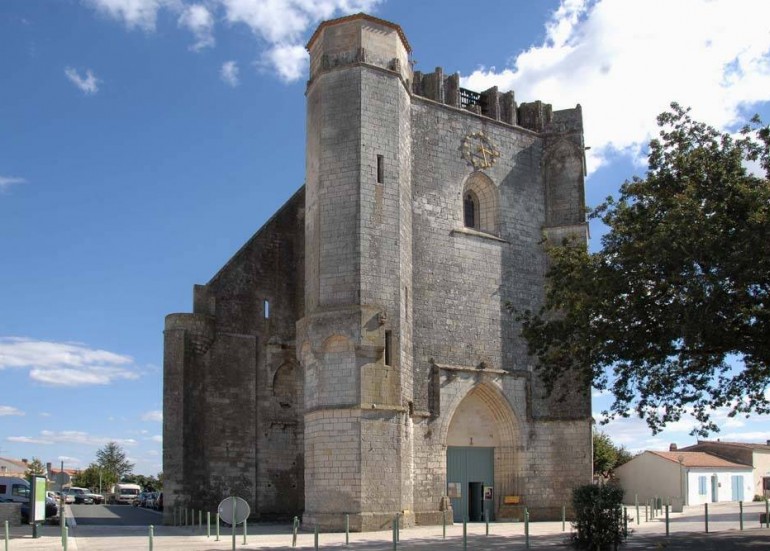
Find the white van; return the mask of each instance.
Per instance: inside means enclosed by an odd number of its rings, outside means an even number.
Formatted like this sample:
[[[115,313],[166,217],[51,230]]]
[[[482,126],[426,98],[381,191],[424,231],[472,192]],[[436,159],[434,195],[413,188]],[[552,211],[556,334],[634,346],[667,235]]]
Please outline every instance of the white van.
[[[22,502],[25,503],[29,502],[30,498],[31,488],[30,484],[27,480],[20,478],[3,476],[5,477],[0,477],[0,501]]]
[[[125,483],[120,483],[113,486],[109,498],[109,502],[113,504],[119,503],[130,504],[132,503],[134,499],[137,499],[141,491],[141,487],[137,484]]]

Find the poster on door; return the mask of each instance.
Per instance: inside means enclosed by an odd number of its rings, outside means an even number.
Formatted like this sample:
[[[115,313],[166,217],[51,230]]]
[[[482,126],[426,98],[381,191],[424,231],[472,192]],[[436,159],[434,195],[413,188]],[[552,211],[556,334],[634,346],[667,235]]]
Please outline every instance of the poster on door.
[[[493,496],[493,487],[491,486],[484,486],[483,491],[483,498],[484,500],[488,500],[490,501],[494,499]]]
[[[447,494],[449,498],[456,499],[460,499],[462,496],[461,487],[461,483],[457,482],[449,482],[447,485]]]

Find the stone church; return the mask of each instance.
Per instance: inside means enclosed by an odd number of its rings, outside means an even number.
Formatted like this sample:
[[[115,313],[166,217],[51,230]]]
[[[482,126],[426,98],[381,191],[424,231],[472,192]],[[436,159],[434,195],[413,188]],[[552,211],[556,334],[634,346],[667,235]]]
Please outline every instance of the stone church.
[[[440,523],[444,514],[454,521],[510,518],[524,504],[535,518],[557,518],[573,487],[591,481],[590,393],[577,385],[565,402],[546,396],[509,306],[536,310],[543,301],[547,242],[587,238],[584,202],[585,163],[581,107],[556,111],[541,101],[517,104],[512,93],[493,88],[479,93],[461,88],[458,74],[414,72],[409,42],[400,26],[362,13],[322,23],[309,40],[310,68],[307,90],[306,182],[205,285],[194,286],[193,312],[168,315],[164,333],[164,480],[167,523],[174,505],[211,511],[230,492],[249,501],[254,520],[299,515],[305,526],[341,530],[348,514],[351,530],[385,529],[398,513],[402,525]]]

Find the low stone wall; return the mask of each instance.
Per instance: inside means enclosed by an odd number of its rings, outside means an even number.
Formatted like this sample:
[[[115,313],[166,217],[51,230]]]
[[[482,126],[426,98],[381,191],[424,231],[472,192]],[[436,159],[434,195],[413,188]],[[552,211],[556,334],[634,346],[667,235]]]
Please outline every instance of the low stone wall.
[[[21,526],[21,503],[0,503],[0,525],[3,525],[6,520],[8,521],[10,526]]]

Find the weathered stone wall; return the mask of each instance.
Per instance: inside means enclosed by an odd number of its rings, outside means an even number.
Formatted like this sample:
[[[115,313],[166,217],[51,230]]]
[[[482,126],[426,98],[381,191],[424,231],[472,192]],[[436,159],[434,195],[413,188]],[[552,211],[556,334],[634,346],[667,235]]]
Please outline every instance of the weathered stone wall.
[[[295,322],[304,306],[301,290],[304,279],[304,190],[300,190],[205,286],[195,286],[194,314],[172,314],[166,319],[164,365],[164,462],[167,522],[175,505],[211,510],[231,492],[249,500],[254,517],[292,516],[303,509],[303,390],[302,374],[295,356]]]

